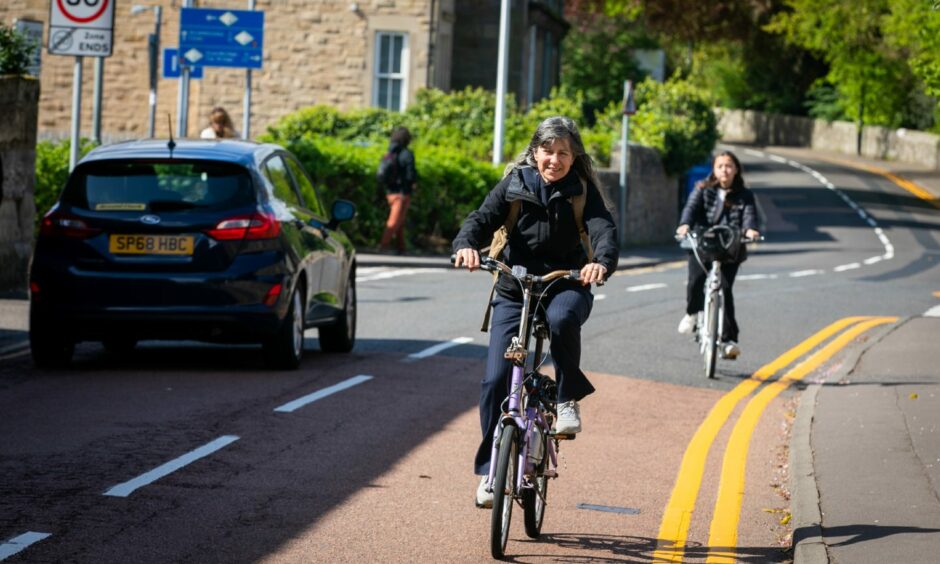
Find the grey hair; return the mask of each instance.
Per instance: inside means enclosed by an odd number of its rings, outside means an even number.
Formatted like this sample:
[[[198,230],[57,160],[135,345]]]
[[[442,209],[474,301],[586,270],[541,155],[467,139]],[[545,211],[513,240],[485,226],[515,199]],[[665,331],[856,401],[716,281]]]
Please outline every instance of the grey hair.
[[[562,116],[553,116],[542,121],[536,129],[526,149],[511,163],[505,168],[504,175],[508,174],[514,168],[527,165],[537,168],[535,154],[539,147],[550,145],[556,140],[561,139],[567,140],[574,157],[572,167],[582,179],[589,181],[599,188],[600,184],[596,175],[591,158],[586,151],[577,126],[572,119]]]

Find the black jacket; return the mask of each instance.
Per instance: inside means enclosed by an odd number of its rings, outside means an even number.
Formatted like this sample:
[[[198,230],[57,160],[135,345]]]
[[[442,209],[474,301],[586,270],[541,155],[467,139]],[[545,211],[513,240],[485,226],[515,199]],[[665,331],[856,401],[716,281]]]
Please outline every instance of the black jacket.
[[[581,242],[570,197],[582,193],[583,185],[574,170],[556,184],[546,185],[533,167],[516,167],[492,189],[481,206],[467,217],[453,243],[454,251],[465,248],[482,249],[490,244],[493,234],[505,221],[513,200],[522,200],[519,216],[503,254],[508,265],[524,265],[529,272],[538,275],[561,269],[581,269],[587,262],[587,256]],[[617,269],[619,249],[615,224],[597,187],[588,181],[583,221],[592,245],[594,261],[606,267],[608,278]],[[517,284],[505,277],[500,277],[496,290],[502,295],[513,298],[521,296]],[[539,195],[543,189],[548,196],[547,206]],[[562,281],[552,288],[564,287],[566,281]]]
[[[719,195],[717,186],[709,187],[698,185],[690,194],[682,212],[679,224],[689,225],[691,229],[706,228],[715,225],[727,225],[742,232],[751,229],[758,230],[758,221],[754,193],[745,187],[727,193],[723,206]],[[746,259],[746,247],[742,245],[738,256],[739,262]]]
[[[413,188],[417,181],[417,177],[414,154],[408,147],[402,147],[396,143],[389,143],[388,151],[397,153],[397,173],[394,186],[386,186],[386,192],[391,193],[401,193],[407,195],[412,194]]]

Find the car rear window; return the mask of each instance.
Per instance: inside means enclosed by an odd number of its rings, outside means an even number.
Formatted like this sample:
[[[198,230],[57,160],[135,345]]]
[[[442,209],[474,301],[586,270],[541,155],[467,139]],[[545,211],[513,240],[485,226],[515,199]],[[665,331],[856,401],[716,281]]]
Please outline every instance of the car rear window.
[[[239,207],[251,203],[254,197],[250,175],[246,169],[238,165],[213,161],[174,161],[165,162],[143,161],[105,161],[90,163],[79,168],[71,177],[62,199],[70,204],[94,211],[180,211],[189,209],[212,210]]]

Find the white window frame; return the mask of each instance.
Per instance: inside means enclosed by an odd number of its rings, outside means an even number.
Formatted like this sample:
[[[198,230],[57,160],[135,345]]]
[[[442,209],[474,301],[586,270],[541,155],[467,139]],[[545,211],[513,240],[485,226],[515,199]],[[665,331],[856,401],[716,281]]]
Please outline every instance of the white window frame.
[[[373,106],[398,111],[403,111],[407,105],[408,97],[408,72],[410,64],[409,33],[401,31],[377,31],[375,35],[375,47],[373,63],[373,89],[372,102]],[[402,48],[400,56],[400,67],[399,72],[380,72],[382,39],[386,37],[393,41],[395,37],[402,37]],[[381,80],[400,80],[399,107],[395,108],[389,106],[390,100],[380,100],[380,90],[379,85]],[[393,56],[391,49],[388,53]]]

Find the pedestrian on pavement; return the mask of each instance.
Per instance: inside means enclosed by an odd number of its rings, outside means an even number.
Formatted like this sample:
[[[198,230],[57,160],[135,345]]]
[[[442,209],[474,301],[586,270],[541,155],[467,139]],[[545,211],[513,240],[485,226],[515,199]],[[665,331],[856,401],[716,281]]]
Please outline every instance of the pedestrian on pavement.
[[[384,189],[389,207],[389,213],[384,231],[381,237],[379,252],[389,252],[392,239],[396,240],[398,254],[405,254],[406,248],[404,232],[407,212],[414,192],[417,187],[417,177],[414,154],[408,147],[411,141],[410,131],[404,127],[397,127],[391,134],[387,150],[379,164],[377,175],[380,185]]]
[[[212,139],[235,138],[239,137],[238,133],[235,129],[231,118],[225,109],[221,106],[217,106],[210,111],[209,120],[209,126],[202,130],[200,134],[200,138],[205,139]]]
[[[745,238],[756,239],[760,237],[754,195],[745,185],[742,168],[737,157],[729,150],[718,154],[714,160],[712,170],[708,177],[696,185],[684,206],[676,232],[677,236],[686,236],[690,230],[704,229],[716,225],[726,225],[744,233]],[[741,351],[738,344],[739,328],[736,321],[733,294],[733,284],[740,265],[748,257],[745,245],[740,245],[739,251],[732,257],[722,262],[721,271],[723,277],[724,311],[725,317],[722,326],[721,351],[725,358],[735,359]],[[704,285],[707,273],[691,251],[688,260],[687,303],[686,312],[677,328],[680,334],[691,334],[695,328],[697,315],[704,309]]]
[[[573,434],[581,431],[579,401],[595,391],[580,367],[581,351],[581,327],[589,317],[594,302],[590,284],[605,280],[615,271],[619,256],[615,223],[598,188],[599,184],[574,120],[564,117],[550,117],[538,126],[527,148],[506,170],[505,176],[489,193],[480,207],[467,217],[453,243],[456,267],[464,266],[472,271],[480,266],[479,249],[489,246],[495,232],[504,225],[514,205],[518,205],[518,216],[509,234],[502,258],[507,264],[524,266],[530,274],[541,275],[560,269],[580,270],[580,282],[562,280],[553,286],[543,302],[550,331],[550,349],[558,384],[556,433]],[[501,413],[501,404],[507,395],[513,364],[503,356],[512,338],[517,335],[521,312],[521,291],[512,280],[500,276],[495,288],[487,366],[481,389],[480,412],[482,439],[475,456],[474,471],[483,477],[476,491],[476,505],[491,508],[493,495],[484,488],[489,470],[493,434]],[[589,250],[582,245],[575,201],[580,201],[582,227],[587,231],[594,259],[589,261]]]

